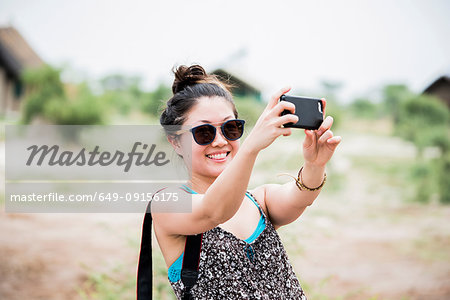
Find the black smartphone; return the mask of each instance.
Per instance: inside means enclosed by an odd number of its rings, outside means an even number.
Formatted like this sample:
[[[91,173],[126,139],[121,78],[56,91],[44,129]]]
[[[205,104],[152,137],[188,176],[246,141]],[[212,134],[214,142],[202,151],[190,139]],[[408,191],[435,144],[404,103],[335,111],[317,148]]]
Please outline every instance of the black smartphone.
[[[284,124],[284,127],[302,128],[311,130],[315,130],[319,128],[323,121],[323,105],[321,99],[315,98],[283,95],[280,97],[280,101],[287,101],[293,103],[295,106],[295,115],[297,115],[299,119],[297,123],[288,123]],[[282,115],[291,114],[291,112],[287,110],[282,111]]]

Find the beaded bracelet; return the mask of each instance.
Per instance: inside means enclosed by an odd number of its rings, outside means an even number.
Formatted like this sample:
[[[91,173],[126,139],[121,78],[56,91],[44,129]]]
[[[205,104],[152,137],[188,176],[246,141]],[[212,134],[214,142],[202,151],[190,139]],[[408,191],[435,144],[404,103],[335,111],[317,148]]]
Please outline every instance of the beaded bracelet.
[[[324,174],[324,178],[321,184],[318,186],[314,188],[310,188],[303,184],[302,175],[303,166],[302,168],[300,169],[296,180],[296,184],[299,189],[303,191],[303,190],[314,191],[320,190],[322,188],[326,181],[327,176],[325,172]]]
[[[324,178],[322,182],[318,187],[314,188],[310,188],[304,185],[303,182],[301,174],[303,169],[303,167],[300,168],[297,178],[289,174],[285,173],[278,174],[277,176],[286,175],[292,177],[296,182],[297,187],[302,191],[305,190],[310,191],[314,191],[319,190],[322,188],[326,181],[327,175],[328,174],[324,173]]]

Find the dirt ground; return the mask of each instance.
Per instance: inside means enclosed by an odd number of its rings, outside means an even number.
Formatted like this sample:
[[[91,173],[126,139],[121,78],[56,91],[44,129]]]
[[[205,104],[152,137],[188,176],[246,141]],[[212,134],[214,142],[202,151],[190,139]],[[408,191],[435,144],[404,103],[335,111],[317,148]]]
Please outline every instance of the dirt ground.
[[[335,193],[324,192],[299,220],[290,225],[280,229],[280,233],[297,274],[310,299],[450,299],[450,207],[437,204],[424,205],[404,202],[399,198],[398,190],[376,185],[377,181],[370,174],[346,161],[355,147],[345,146],[334,160],[339,161],[338,167],[346,174],[345,188]],[[9,214],[0,212],[0,299],[14,300],[19,299],[65,300],[80,299],[79,289],[93,272],[107,271],[118,264],[135,265],[137,261],[142,215],[138,214]],[[360,146],[361,140],[347,141]]]
[[[286,237],[292,236],[291,240],[301,236],[301,240],[297,242],[297,248],[303,248],[301,255],[296,256],[294,264],[301,281],[312,284],[311,289],[313,294],[338,296],[342,299],[450,299],[450,232],[448,222],[450,218],[450,208],[437,205],[404,204],[392,197],[381,198],[377,195],[364,190],[365,174],[356,172],[352,176],[351,188],[344,191],[345,197],[322,197],[291,228],[286,227]]]

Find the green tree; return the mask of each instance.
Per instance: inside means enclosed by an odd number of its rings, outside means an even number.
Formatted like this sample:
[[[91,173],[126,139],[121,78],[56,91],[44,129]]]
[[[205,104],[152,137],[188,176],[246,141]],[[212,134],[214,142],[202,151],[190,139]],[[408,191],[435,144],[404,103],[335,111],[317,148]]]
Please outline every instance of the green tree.
[[[103,124],[105,123],[103,111],[104,111],[101,101],[93,95],[86,83],[77,86],[75,94],[71,97],[63,98],[53,98],[45,105],[43,116],[54,124],[65,125],[82,125]]]
[[[412,93],[406,86],[400,85],[390,86],[384,88],[384,102],[394,121],[394,134],[414,143],[417,149],[417,160],[416,165],[412,173],[412,177],[416,183],[416,198],[418,201],[425,202],[429,199],[431,194],[437,191],[441,202],[446,203],[450,203],[450,183],[448,175],[450,170],[450,112],[447,106],[438,99],[428,95],[417,95]],[[438,147],[440,153],[439,157],[431,161],[426,161],[423,154],[426,147]]]
[[[350,109],[352,113],[356,116],[371,119],[377,118],[379,111],[378,105],[374,103],[368,99],[362,98],[358,98],[353,101],[350,105]]]
[[[239,114],[239,118],[246,120],[246,126],[250,127],[254,126],[259,117],[265,108],[265,104],[255,98],[249,97],[234,97],[236,108]]]
[[[449,177],[450,171],[450,154],[448,151],[446,154],[442,156],[439,162],[438,167],[439,165],[438,172],[438,185],[440,196],[440,201],[443,203],[450,204],[450,181]]]
[[[448,140],[448,132],[450,116],[448,108],[439,100],[433,97],[426,95],[416,95],[410,97],[402,102],[399,106],[398,119],[395,129],[396,134],[414,143],[417,147],[419,157],[421,157],[424,149],[429,146],[438,146],[442,152],[447,151],[448,146],[445,140]]]
[[[27,96],[24,100],[22,111],[22,123],[29,124],[35,117],[40,116],[53,124],[78,125],[100,124],[104,122],[103,108],[98,98],[93,95],[86,84],[74,85],[73,90],[70,96],[60,78],[61,70],[48,65],[38,69],[28,70],[24,73],[23,80],[27,87]]]
[[[27,90],[27,96],[24,100],[22,111],[22,123],[30,123],[35,116],[42,115],[44,112],[44,108],[49,101],[59,101],[65,97],[64,87],[60,79],[61,70],[52,67],[48,65],[45,65],[39,68],[26,70],[23,75],[22,79],[26,86]]]
[[[139,104],[145,96],[143,91],[140,88],[141,79],[136,76],[129,77],[119,74],[114,74],[103,77],[100,81],[100,85],[103,91],[100,97],[105,104],[122,115],[128,115],[133,110],[139,109]]]
[[[172,92],[170,88],[166,85],[161,82],[154,91],[150,93],[145,94],[141,100],[141,107],[142,111],[154,116],[158,116],[165,102],[172,96]]]
[[[401,106],[404,101],[413,96],[413,93],[409,90],[407,86],[402,84],[398,84],[396,85],[388,85],[384,87],[383,92],[384,104],[386,112],[392,116],[394,124],[395,126],[399,121],[401,109]]]

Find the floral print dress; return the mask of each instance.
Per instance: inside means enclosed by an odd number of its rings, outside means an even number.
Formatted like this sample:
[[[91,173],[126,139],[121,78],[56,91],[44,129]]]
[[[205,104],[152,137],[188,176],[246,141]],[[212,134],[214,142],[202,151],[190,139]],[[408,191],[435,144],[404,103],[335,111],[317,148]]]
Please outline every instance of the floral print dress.
[[[279,236],[269,219],[251,194],[247,192],[246,195],[255,203],[261,214],[260,223],[252,236],[245,240],[240,239],[231,233],[219,227],[214,228],[204,233],[199,265],[199,278],[191,290],[194,299],[266,299],[270,300],[279,299],[307,299],[294,272]],[[183,298],[184,286],[180,278],[181,265],[183,253],[169,269],[169,279],[178,300]]]

